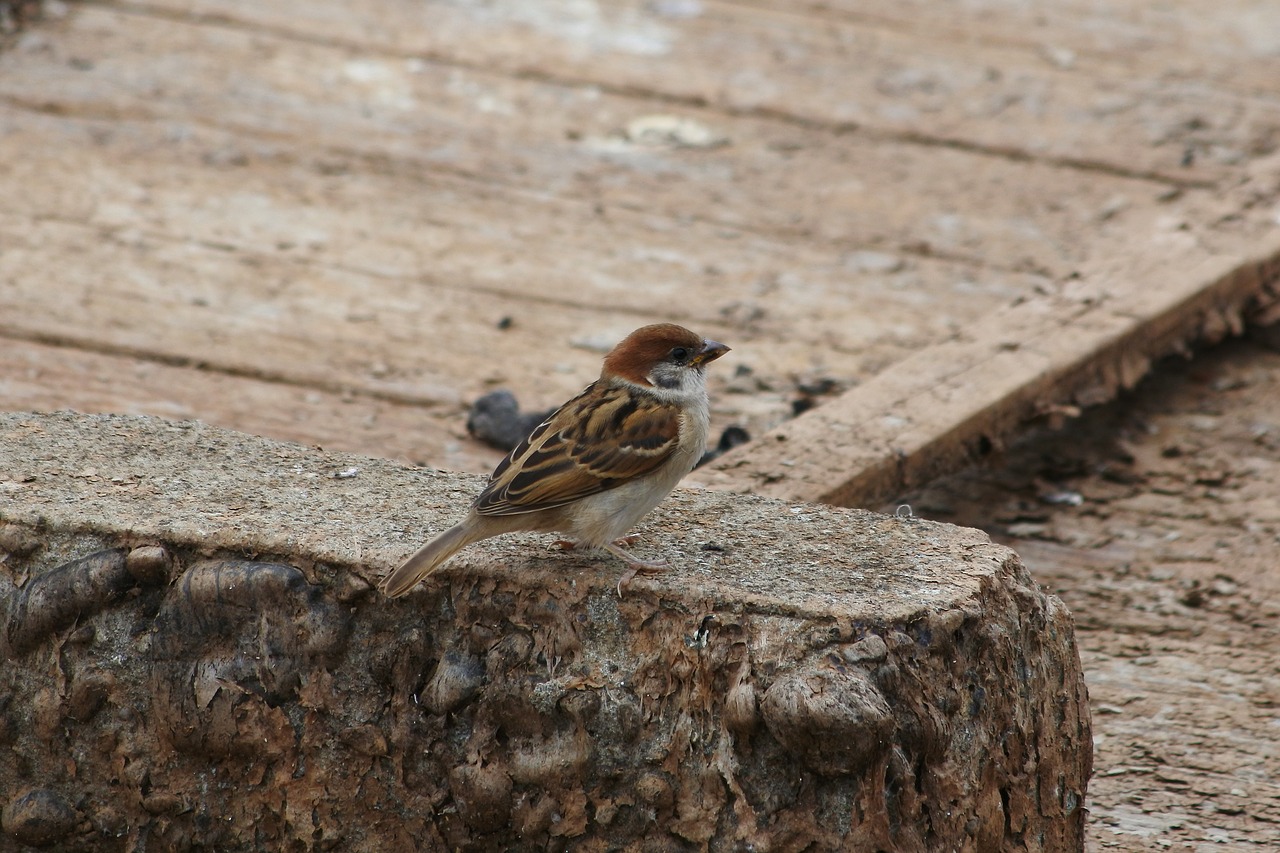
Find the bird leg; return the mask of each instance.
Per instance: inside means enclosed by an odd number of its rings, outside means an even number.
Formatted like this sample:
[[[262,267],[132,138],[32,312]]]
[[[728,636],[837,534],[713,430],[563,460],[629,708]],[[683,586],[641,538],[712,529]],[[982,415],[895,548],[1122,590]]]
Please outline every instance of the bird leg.
[[[620,599],[628,583],[639,574],[650,574],[662,572],[671,566],[662,558],[649,561],[639,559],[621,547],[632,544],[640,537],[633,534],[599,546],[601,548],[624,562],[627,567],[622,574],[617,585],[617,591]],[[581,543],[564,539],[553,542],[552,546],[566,551],[581,548]]]
[[[669,564],[661,558],[650,561],[641,560],[620,547],[619,542],[630,544],[635,537],[628,537],[602,546],[606,550],[623,561],[628,567],[620,576],[617,586],[617,595],[622,598],[624,589],[637,574],[651,574],[661,572],[669,568]]]
[[[633,561],[640,562],[623,550],[623,546],[633,545],[641,538],[639,534],[632,534],[615,540],[610,544],[598,546],[602,549],[608,551],[628,563]],[[571,551],[582,547],[582,543],[573,540],[559,539],[551,543],[550,547],[566,551]]]

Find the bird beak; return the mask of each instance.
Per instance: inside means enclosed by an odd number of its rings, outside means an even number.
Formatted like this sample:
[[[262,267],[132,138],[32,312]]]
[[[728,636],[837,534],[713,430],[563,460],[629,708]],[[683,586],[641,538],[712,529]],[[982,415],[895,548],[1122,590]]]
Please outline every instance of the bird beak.
[[[693,366],[701,366],[713,361],[731,350],[725,345],[712,340],[706,339],[702,349],[692,360]]]

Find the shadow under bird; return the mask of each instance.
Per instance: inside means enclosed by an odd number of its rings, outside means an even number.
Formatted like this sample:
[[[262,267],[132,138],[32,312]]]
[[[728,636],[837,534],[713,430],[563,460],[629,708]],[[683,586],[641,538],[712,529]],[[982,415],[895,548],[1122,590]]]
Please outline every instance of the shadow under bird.
[[[390,597],[402,596],[463,548],[480,540],[512,532],[555,532],[574,538],[568,547],[602,549],[621,559],[627,567],[618,583],[618,593],[637,573],[665,570],[665,560],[643,561],[622,548],[625,534],[675,487],[705,453],[709,429],[709,406],[705,366],[729,351],[729,347],[671,323],[645,326],[631,333],[607,354],[598,380],[552,413],[499,464],[463,519],[421,548],[381,582],[380,589]]]

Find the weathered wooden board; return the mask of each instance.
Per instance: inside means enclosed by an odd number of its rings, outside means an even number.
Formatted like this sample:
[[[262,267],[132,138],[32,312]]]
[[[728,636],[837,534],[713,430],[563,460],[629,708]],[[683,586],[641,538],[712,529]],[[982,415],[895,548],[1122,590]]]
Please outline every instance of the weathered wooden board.
[[[989,159],[959,152],[890,172],[891,151],[882,144],[870,168],[841,162],[847,146],[825,133],[811,134],[818,153],[771,183],[760,180],[795,155],[771,140],[797,137],[794,127],[735,120],[731,144],[708,150],[614,143],[607,131],[638,112],[634,99],[600,97],[543,83],[487,77],[482,87],[454,80],[452,98],[436,98],[462,70],[393,64],[432,110],[406,130],[404,109],[384,107],[361,76],[369,62],[343,49],[195,23],[78,7],[69,19],[23,42],[0,78],[10,106],[1,115],[4,177],[3,328],[9,336],[335,391],[352,389],[376,398],[455,407],[498,383],[515,387],[530,406],[547,406],[568,397],[596,373],[599,349],[649,319],[677,319],[732,343],[738,364],[754,370],[753,395],[719,394],[719,420],[762,430],[788,415],[793,377],[817,372],[847,385],[1047,281],[1041,273],[1015,271],[1073,262],[1068,233],[1105,214],[1113,194],[1155,195],[1163,188],[1145,181],[1106,180],[1039,226],[1026,227],[1042,206],[1030,192],[1001,207],[999,187],[1059,180],[1055,195],[1066,194],[1068,173],[1035,165],[1008,182]],[[912,200],[949,175],[980,177],[954,197],[976,199],[966,216],[944,215],[945,227],[911,230]],[[818,176],[842,169],[876,176],[878,186],[856,196],[877,202],[869,209],[812,195]],[[492,90],[534,118],[511,135],[511,117],[462,133],[489,113],[475,106]],[[584,103],[573,122],[598,121],[599,145],[567,138],[561,120],[539,120],[560,103]],[[237,427],[236,409],[211,398],[204,418]],[[900,225],[863,237],[859,229],[896,218]],[[917,174],[918,191],[898,195],[893,185]],[[1017,258],[1001,269],[979,259],[1007,254]],[[227,83],[226,67],[259,70]],[[69,386],[64,405],[91,406]],[[571,190],[576,174],[593,176],[586,191]],[[725,219],[725,210],[781,212]],[[426,152],[411,131],[436,135]],[[743,197],[736,187],[765,187],[765,194]],[[446,448],[436,445],[420,458],[446,458]],[[837,225],[825,238],[813,224],[830,221]],[[315,441],[316,434],[285,432],[281,437]],[[326,86],[336,66],[352,73]],[[644,209],[645,194],[670,201]],[[841,204],[860,219],[840,219]],[[921,256],[924,248],[956,260]]]
[[[169,128],[174,121],[231,134],[223,160],[286,156],[304,169],[324,154],[326,167],[351,183],[370,171],[414,182],[438,173],[593,206],[641,213],[835,245],[846,251],[871,247],[955,257],[986,265],[1063,274],[1086,253],[1077,234],[1107,217],[1123,223],[1128,209],[1168,191],[1169,183],[1097,174],[1082,182],[1079,170],[791,124],[766,117],[745,117],[708,107],[671,112],[659,99],[601,91],[598,87],[515,78],[500,71],[404,56],[393,43],[329,44],[286,33],[210,24],[198,16],[176,20],[89,7],[67,22],[48,47],[67,61],[16,62],[0,80],[0,94],[16,104],[61,115],[148,121]],[[678,116],[693,125],[682,130],[658,120]],[[227,78],[227,66],[253,71]]]
[[[1039,3],[1014,3],[937,13],[932,5],[903,6],[886,15],[885,4],[840,15],[825,4],[703,2],[579,4],[511,2],[414,6],[389,0],[350,8],[339,0],[313,5],[306,13],[238,0],[210,0],[200,3],[136,4],[141,9],[167,8],[181,16],[202,15],[231,27],[296,33],[326,44],[392,47],[407,56],[437,57],[465,67],[495,68],[514,75],[585,85],[733,113],[770,115],[800,125],[852,129],[905,141],[971,148],[1014,159],[1031,157],[1097,171],[1150,175],[1191,182],[1220,179],[1244,158],[1272,148],[1280,121],[1274,53],[1280,14],[1272,5],[1247,2],[1144,14],[1132,3],[1114,13],[1097,6],[1056,11],[1052,27],[1032,35],[1045,18]],[[1217,22],[1215,48],[1202,47],[1205,17]],[[1147,36],[1147,28],[1169,30],[1168,37]],[[1056,39],[1061,29],[1068,39],[1065,48]]]
[[[51,411],[66,408],[72,395],[78,409],[129,414],[154,414],[180,421],[208,417],[210,412],[255,434],[285,436],[294,442],[340,451],[378,447],[382,457],[448,470],[487,474],[503,455],[469,438],[456,407],[403,403],[354,391],[334,392],[289,381],[271,381],[74,347],[50,345],[0,336],[0,411]]]
[[[599,349],[645,320],[674,318],[729,341],[755,380],[731,385],[718,376],[718,423],[741,422],[757,434],[788,416],[796,377],[821,376],[843,386],[864,381],[915,350],[946,339],[1002,305],[1032,294],[1093,259],[1121,253],[1153,208],[1175,219],[1196,195],[1171,197],[1173,183],[1055,165],[1051,158],[994,156],[976,144],[951,147],[717,104],[679,103],[671,95],[607,84],[613,63],[601,64],[602,84],[476,62],[466,39],[529,28],[518,11],[500,9],[443,48],[406,48],[410,7],[361,10],[315,5],[286,25],[275,10],[205,4],[189,8],[132,5],[76,7],[66,18],[31,36],[1,62],[0,167],[9,192],[1,199],[4,330],[9,336],[312,388],[449,409],[457,431],[463,402],[498,384],[514,386],[530,406],[553,405],[592,378]],[[473,13],[439,6],[432,9],[433,40]],[[205,417],[234,427],[240,414],[212,398]],[[347,437],[335,421],[333,437],[287,431],[282,437],[332,444]],[[605,41],[591,49],[631,57],[626,46]],[[428,444],[421,458],[448,458],[446,445]],[[91,406],[68,386],[64,405]],[[748,30],[764,14],[741,7]],[[544,33],[539,49],[553,50],[560,37]],[[813,62],[849,62],[820,50]]]
[[[698,480],[718,488],[851,506],[872,506],[992,452],[1041,416],[1076,413],[1135,385],[1156,359],[1242,331],[1247,313],[1280,303],[1280,240],[1271,206],[1280,196],[1274,163],[1263,164],[1255,181],[1231,195],[1219,212],[1207,207],[1197,224],[1156,221],[1127,256],[1089,270],[1056,293],[1035,297],[971,325],[959,339],[936,345],[893,365],[870,381],[781,426],[754,443],[727,454],[696,474]],[[1268,199],[1252,216],[1245,216],[1246,198]],[[1231,223],[1225,234],[1215,229],[1224,219]]]

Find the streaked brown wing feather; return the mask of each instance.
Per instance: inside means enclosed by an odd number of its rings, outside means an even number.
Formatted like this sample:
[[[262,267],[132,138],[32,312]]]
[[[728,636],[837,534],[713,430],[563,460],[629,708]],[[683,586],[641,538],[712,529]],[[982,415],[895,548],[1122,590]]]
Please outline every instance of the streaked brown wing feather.
[[[556,411],[500,463],[474,505],[480,515],[512,515],[559,507],[617,486],[660,467],[677,448],[680,424],[679,409],[647,395],[638,396],[622,387],[606,387],[602,393],[597,382]]]

